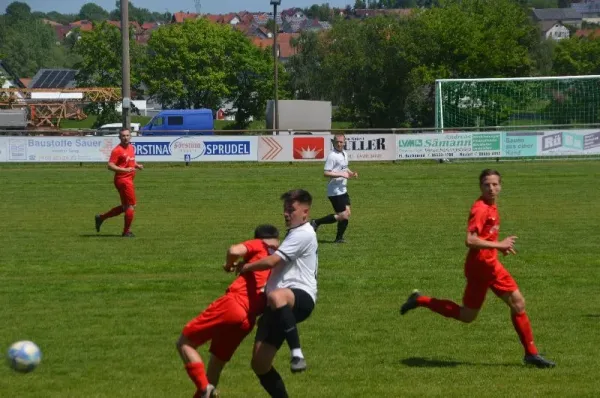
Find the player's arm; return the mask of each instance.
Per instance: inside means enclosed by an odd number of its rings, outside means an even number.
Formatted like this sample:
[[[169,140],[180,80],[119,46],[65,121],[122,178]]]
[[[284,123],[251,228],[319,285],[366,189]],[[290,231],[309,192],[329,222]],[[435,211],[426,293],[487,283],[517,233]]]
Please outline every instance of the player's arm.
[[[144,169],[144,166],[143,165],[136,162],[135,167],[135,169],[142,170]]]
[[[506,254],[510,253],[515,254],[514,246],[515,240],[518,238],[515,236],[510,236],[501,241],[498,242],[481,239],[475,231],[468,231],[465,245],[471,249],[498,249]]]
[[[248,252],[248,248],[242,243],[238,244],[234,244],[228,248],[226,256],[226,261],[223,267],[226,272],[231,272],[234,270],[236,261],[241,257],[244,257]]]
[[[244,264],[240,269],[240,274],[249,272],[262,270],[269,269],[276,267],[277,265],[285,263],[285,260],[276,253],[259,260],[252,263]]]
[[[134,170],[132,169],[134,168],[123,168],[118,166],[113,162],[109,161],[107,167],[110,170],[116,173],[126,173]]]
[[[339,171],[325,170],[324,172],[324,176],[330,178],[337,178],[339,177],[346,178],[346,179],[350,177],[349,172],[345,171]]]

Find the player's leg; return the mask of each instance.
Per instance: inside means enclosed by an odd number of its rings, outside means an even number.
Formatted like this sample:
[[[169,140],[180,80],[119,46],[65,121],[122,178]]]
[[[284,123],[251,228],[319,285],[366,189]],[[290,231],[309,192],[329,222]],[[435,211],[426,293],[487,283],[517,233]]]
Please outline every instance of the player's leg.
[[[130,229],[134,218],[135,208],[136,202],[135,189],[132,182],[123,184],[122,189],[124,201],[124,205],[123,203],[125,213],[124,222],[124,227],[123,231],[122,236],[127,237],[132,237],[134,236]]]
[[[209,383],[216,387],[219,382],[221,373],[224,367],[231,359],[233,355],[241,343],[252,330],[254,325],[254,321],[250,321],[246,310],[236,303],[232,303],[229,310],[226,313],[221,326],[214,335],[211,341],[210,351],[211,355],[206,374],[208,378]]]
[[[275,355],[285,339],[282,331],[274,324],[273,313],[271,309],[267,307],[263,315],[259,320],[254,345],[251,365],[261,384],[271,397],[284,398],[288,397],[285,385],[280,375],[272,365]]]
[[[115,187],[119,193],[121,201],[121,205],[115,207],[111,209],[105,213],[95,215],[95,228],[97,232],[100,232],[101,225],[106,219],[110,218],[115,217],[123,213],[124,209],[123,204],[124,198],[119,187],[115,183]]]
[[[541,368],[554,367],[554,363],[544,358],[539,354],[534,342],[533,331],[527,314],[525,310],[525,299],[520,291],[516,282],[507,270],[501,267],[497,273],[497,278],[491,286],[492,291],[506,303],[511,310],[511,320],[514,328],[524,349],[525,354],[524,358],[524,362]]]
[[[483,303],[487,292],[487,285],[479,281],[467,279],[467,284],[463,296],[463,307],[454,302],[455,301],[439,299],[423,295],[417,291],[413,292],[402,306],[400,311],[403,316],[409,311],[418,307],[425,307],[443,316],[455,319],[465,323],[471,323],[476,319]]]
[[[209,396],[216,393],[213,386],[208,379],[205,365],[200,355],[197,350],[198,347],[213,339],[218,336],[222,328],[223,324],[227,322],[227,318],[233,305],[237,304],[229,296],[223,296],[213,302],[199,315],[186,324],[176,345],[178,352],[181,357],[188,375],[196,387],[198,397]]]
[[[351,204],[349,195],[347,193],[340,196],[340,202],[339,209],[341,209],[343,204],[343,211],[338,213],[338,215],[343,215],[338,221],[337,226],[336,243],[344,243],[344,234],[348,226],[349,220],[351,213]]]
[[[337,195],[332,197],[328,197],[333,207],[335,213],[327,215],[321,218],[311,220],[310,223],[314,230],[316,231],[320,225],[328,224],[332,224],[343,220],[346,216],[345,212],[345,208],[340,209],[339,201]]]

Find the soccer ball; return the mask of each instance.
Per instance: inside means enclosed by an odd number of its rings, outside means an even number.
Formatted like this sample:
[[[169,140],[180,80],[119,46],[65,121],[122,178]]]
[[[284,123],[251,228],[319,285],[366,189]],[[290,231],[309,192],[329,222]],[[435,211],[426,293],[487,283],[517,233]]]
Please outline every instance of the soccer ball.
[[[8,360],[10,367],[17,371],[25,373],[33,371],[39,364],[41,360],[41,352],[38,346],[34,343],[30,341],[18,341],[11,345],[8,351]]]

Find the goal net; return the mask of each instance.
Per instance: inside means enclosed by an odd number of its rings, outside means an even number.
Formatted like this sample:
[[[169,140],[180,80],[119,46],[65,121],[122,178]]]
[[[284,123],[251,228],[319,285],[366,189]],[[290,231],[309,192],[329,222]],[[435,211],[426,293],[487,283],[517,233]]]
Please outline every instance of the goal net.
[[[589,76],[575,76],[519,78],[451,79],[436,79],[435,105],[436,113],[436,128],[442,129],[507,127],[546,126],[591,125],[600,124],[600,75]]]

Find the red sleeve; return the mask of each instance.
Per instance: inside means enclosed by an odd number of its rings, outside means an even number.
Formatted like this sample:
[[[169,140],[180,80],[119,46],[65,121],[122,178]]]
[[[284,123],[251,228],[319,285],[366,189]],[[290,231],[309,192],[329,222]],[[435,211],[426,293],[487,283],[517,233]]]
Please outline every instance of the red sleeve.
[[[250,240],[243,242],[243,244],[249,252],[244,256],[248,258],[258,253],[259,252],[264,250],[264,248],[263,243],[261,239],[252,239],[254,240]]]
[[[119,147],[117,147],[112,150],[109,160],[109,163],[117,164],[120,154]]]
[[[473,231],[479,235],[481,235],[486,219],[487,215],[486,214],[486,209],[480,206],[472,206],[469,217],[467,230],[472,233]]]

